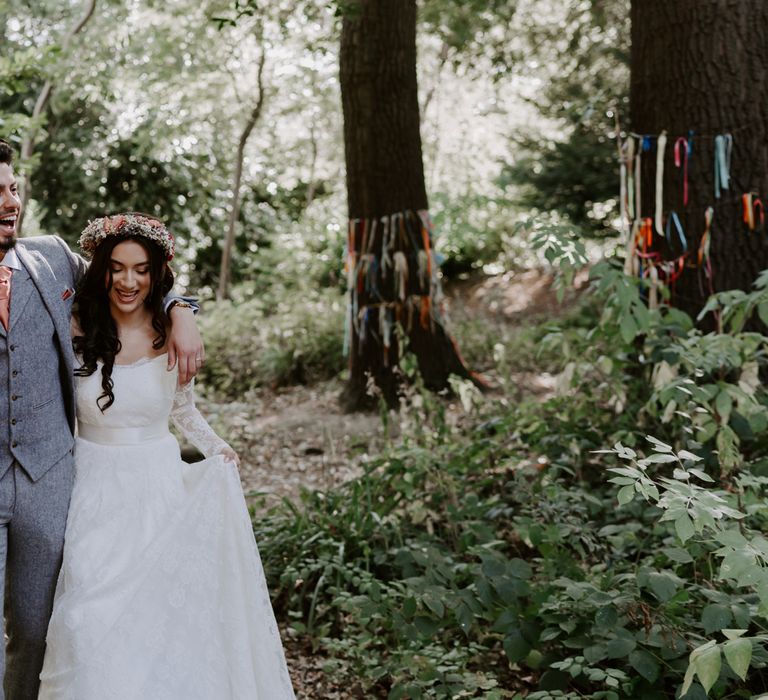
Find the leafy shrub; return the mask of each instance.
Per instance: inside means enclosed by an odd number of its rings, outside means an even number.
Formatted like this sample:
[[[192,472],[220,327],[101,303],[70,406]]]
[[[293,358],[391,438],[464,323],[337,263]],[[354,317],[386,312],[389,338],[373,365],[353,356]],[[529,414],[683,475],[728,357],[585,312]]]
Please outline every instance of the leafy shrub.
[[[559,395],[545,401],[466,401],[472,417],[457,425],[447,423],[441,399],[416,392],[402,418],[403,440],[369,462],[364,475],[331,492],[305,492],[299,505],[285,503],[254,522],[278,610],[328,658],[329,669],[372,698],[494,698],[640,700],[680,697],[754,697],[766,688],[764,637],[768,607],[768,546],[764,537],[767,454],[762,421],[768,419],[768,397],[756,378],[765,364],[765,337],[744,330],[743,321],[765,301],[763,280],[753,294],[719,296],[711,303],[721,311],[721,333],[702,335],[687,316],[668,308],[648,310],[641,287],[612,263],[595,267],[590,314],[536,331],[552,363],[560,356]],[[646,435],[655,435],[645,458],[640,454]],[[613,444],[612,456],[597,454]]]
[[[294,292],[283,296],[273,291],[273,298],[259,297],[205,304],[200,319],[200,326],[206,345],[206,363],[200,373],[200,382],[223,396],[239,399],[246,390],[262,386],[279,387],[287,384],[312,382],[336,376],[345,367],[342,353],[344,300],[336,289],[301,293]]]
[[[505,198],[478,194],[470,194],[460,198],[441,192],[433,196],[431,210],[437,236],[435,243],[437,251],[443,259],[441,266],[443,273],[449,278],[481,268],[486,264],[497,261],[511,241],[512,223],[512,212]]]

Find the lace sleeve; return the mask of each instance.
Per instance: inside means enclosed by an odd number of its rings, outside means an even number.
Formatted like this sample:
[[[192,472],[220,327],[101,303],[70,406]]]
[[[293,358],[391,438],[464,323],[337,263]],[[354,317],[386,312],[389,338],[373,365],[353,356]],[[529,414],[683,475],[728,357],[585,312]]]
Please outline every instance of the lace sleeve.
[[[194,398],[193,382],[189,382],[186,386],[177,388],[171,412],[171,418],[174,424],[189,441],[207,458],[220,453],[224,450],[231,449],[229,445],[216,434],[201,414],[195,405]]]

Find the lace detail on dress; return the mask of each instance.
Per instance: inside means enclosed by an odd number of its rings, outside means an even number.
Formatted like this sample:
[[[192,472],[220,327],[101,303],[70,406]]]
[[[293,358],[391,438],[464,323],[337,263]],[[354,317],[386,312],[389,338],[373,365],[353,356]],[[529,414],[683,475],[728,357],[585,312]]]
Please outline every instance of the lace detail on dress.
[[[186,385],[177,389],[174,398],[170,416],[174,424],[191,443],[207,458],[231,449],[229,445],[216,434],[195,406],[193,380]]]

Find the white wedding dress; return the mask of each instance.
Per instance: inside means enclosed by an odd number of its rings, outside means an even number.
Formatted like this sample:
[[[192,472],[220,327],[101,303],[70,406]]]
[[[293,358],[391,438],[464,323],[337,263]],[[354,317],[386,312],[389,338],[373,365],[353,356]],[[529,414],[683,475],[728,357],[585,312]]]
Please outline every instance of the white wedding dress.
[[[63,561],[50,622],[39,696],[40,700],[293,700],[294,695],[236,467],[218,454],[223,444],[195,408],[191,389],[176,390],[176,372],[167,372],[165,355],[113,368],[115,403],[102,414],[95,402],[102,392],[100,370],[77,381],[78,438],[76,445],[76,476],[67,525]],[[208,458],[192,465],[182,462],[177,441],[168,431],[168,417]]]

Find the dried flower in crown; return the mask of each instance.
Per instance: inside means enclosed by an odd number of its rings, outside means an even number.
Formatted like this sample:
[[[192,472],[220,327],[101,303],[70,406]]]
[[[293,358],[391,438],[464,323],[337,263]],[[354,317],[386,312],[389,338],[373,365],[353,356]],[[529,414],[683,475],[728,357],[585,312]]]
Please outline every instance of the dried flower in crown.
[[[162,222],[154,218],[139,214],[125,213],[100,218],[90,221],[80,236],[79,243],[81,249],[86,256],[91,257],[96,249],[108,236],[119,235],[143,237],[159,245],[164,251],[169,262],[174,256],[174,239],[172,235]]]

